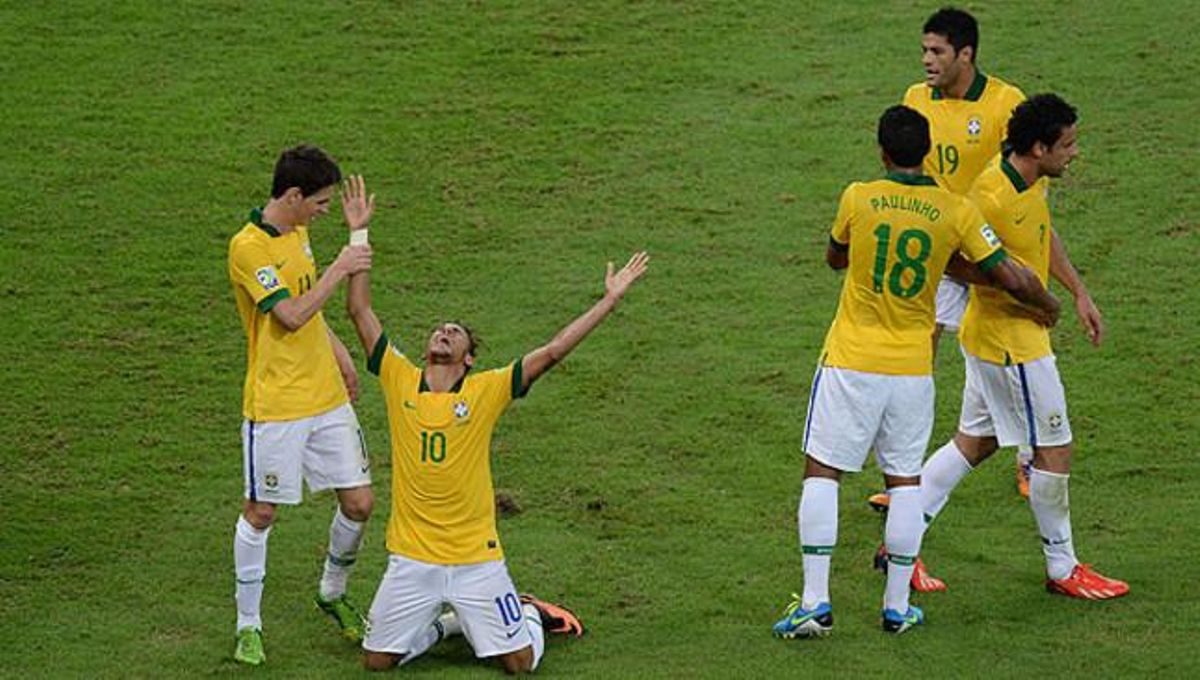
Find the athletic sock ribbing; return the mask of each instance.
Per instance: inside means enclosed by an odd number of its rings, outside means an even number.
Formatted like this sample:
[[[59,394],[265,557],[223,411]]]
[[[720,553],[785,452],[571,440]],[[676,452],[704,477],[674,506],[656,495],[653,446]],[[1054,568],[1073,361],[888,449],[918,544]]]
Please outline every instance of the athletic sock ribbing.
[[[837,541],[839,483],[835,480],[817,477],[811,477],[804,480],[803,489],[798,509],[799,534],[802,551],[804,582],[802,605],[805,609],[812,609],[821,603],[830,602],[829,581],[831,556]]]

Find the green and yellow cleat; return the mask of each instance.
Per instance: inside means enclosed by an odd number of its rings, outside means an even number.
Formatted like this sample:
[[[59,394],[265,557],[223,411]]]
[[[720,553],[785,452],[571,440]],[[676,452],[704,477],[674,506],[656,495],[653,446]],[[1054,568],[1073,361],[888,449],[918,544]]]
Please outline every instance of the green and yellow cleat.
[[[236,646],[234,654],[235,661],[244,664],[255,666],[263,664],[266,659],[263,646],[261,629],[252,627],[246,627],[238,630],[236,637]]]
[[[332,600],[326,600],[318,594],[315,600],[317,607],[332,618],[340,628],[342,636],[352,642],[359,643],[363,640],[365,628],[365,619],[354,606],[350,603],[345,595]]]

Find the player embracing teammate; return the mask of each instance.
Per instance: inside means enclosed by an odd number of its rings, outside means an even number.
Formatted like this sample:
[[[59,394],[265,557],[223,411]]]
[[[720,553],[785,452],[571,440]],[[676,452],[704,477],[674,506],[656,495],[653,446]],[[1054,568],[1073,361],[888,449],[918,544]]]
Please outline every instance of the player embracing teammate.
[[[794,598],[772,631],[781,638],[825,636],[833,626],[828,584],[829,559],[837,536],[837,482],[842,472],[859,470],[869,448],[874,448],[889,491],[871,498],[872,505],[888,511],[885,539],[875,562],[888,573],[881,624],[886,632],[902,632],[924,621],[923,611],[908,604],[909,584],[918,591],[945,590],[944,583],[928,574],[918,556],[923,525],[938,515],[956,484],[1000,446],[1018,446],[1018,486],[1029,501],[1042,538],[1049,591],[1086,599],[1107,599],[1127,594],[1128,584],[1099,574],[1075,558],[1067,493],[1072,441],[1065,400],[1047,330],[1057,320],[1057,302],[1044,291],[1051,275],[1072,293],[1079,318],[1092,344],[1099,345],[1103,331],[1100,315],[1052,227],[1046,198],[1048,178],[1061,176],[1077,152],[1077,112],[1057,95],[1038,95],[1025,102],[1019,90],[977,70],[978,30],[973,16],[950,7],[935,13],[925,24],[922,42],[926,81],[907,90],[903,109],[928,121],[931,138],[922,166],[945,189],[964,195],[1020,270],[1028,288],[1023,292],[989,272],[967,243],[960,250],[977,267],[956,259],[948,267],[954,275],[939,284],[936,310],[898,314],[899,299],[928,297],[913,270],[937,276],[938,240],[927,224],[878,212],[887,190],[865,200],[854,184],[844,194],[832,235],[829,264],[849,267],[839,308],[814,379],[804,434],[805,480],[798,513],[804,572],[804,594]],[[932,372],[932,354],[943,326],[957,329],[967,365],[959,432],[917,471],[911,467],[908,446],[926,447],[932,420],[932,386],[897,399],[904,389],[894,375]],[[920,360],[920,372],[902,370],[907,364],[891,344],[921,323],[933,329],[931,351]],[[893,179],[897,159],[885,143],[886,114],[880,125],[880,142]],[[909,227],[909,243],[892,243],[900,221]],[[1034,306],[1030,291],[1035,288],[1047,297]],[[874,260],[854,250],[872,250]],[[894,205],[912,206],[902,197]]]

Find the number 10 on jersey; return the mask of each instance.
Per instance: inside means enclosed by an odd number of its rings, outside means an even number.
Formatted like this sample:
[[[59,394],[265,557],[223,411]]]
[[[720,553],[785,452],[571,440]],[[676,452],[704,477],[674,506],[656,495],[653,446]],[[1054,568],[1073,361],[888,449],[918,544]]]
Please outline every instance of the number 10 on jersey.
[[[446,454],[446,438],[444,433],[440,432],[431,432],[421,431],[421,462],[431,462],[436,464],[444,461]]]

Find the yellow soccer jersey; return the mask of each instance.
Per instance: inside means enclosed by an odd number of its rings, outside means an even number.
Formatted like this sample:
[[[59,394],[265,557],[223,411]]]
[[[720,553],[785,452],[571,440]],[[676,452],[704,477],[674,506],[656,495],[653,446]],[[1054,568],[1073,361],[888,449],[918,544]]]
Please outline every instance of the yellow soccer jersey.
[[[1000,163],[990,166],[975,182],[968,196],[980,209],[1014,259],[1034,271],[1044,285],[1048,283],[1052,231],[1045,183],[1039,182],[1030,187],[1005,158]],[[1022,313],[1022,305],[1003,290],[982,286],[971,286],[970,297],[959,331],[960,342],[967,351],[980,359],[1001,364],[1028,362],[1052,354],[1049,331]]]
[[[301,226],[283,236],[270,225],[262,223],[260,210],[251,211],[250,221],[230,241],[228,267],[240,318],[248,339],[246,379],[244,384],[243,415],[252,421],[277,421],[298,419],[326,412],[347,402],[348,396],[340,374],[322,315],[318,313],[299,329],[290,333],[269,313],[274,305],[292,295],[302,295],[312,287],[317,275],[306,228]]]
[[[385,542],[389,552],[433,564],[468,564],[504,558],[495,523],[495,503],[490,464],[490,440],[498,419],[515,397],[521,397],[521,359],[503,368],[468,374],[451,392],[430,392],[421,370],[381,335],[369,360],[367,369],[379,376],[388,411],[392,456],[392,503]]]
[[[843,193],[830,236],[836,247],[849,247],[849,263],[836,315],[825,341],[823,364],[874,373],[901,375],[927,375],[932,373],[932,346],[930,339],[935,321],[936,285],[955,250],[987,271],[1006,258],[1000,242],[975,207],[968,200],[938,187],[930,177],[893,173],[881,180],[851,184]]]
[[[935,178],[940,185],[957,194],[965,195],[989,161],[999,154],[1007,132],[1007,124],[1014,108],[1025,99],[1021,90],[998,79],[977,71],[975,78],[962,99],[946,98],[940,90],[921,83],[910,86],[904,97],[903,104],[920,112],[929,120],[932,147],[924,162],[924,172]]]

